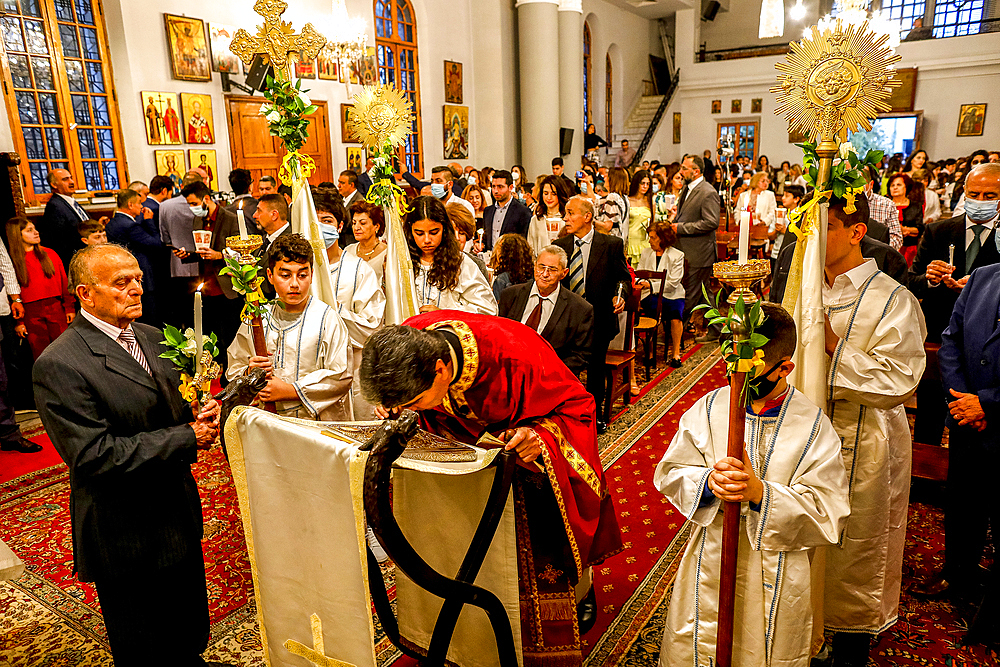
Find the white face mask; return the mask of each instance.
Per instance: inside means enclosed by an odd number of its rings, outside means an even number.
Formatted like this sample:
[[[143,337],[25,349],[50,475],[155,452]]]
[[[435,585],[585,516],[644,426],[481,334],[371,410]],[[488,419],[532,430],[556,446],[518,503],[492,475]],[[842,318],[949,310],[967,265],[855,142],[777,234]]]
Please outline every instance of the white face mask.
[[[476,175],[470,173],[468,177],[468,182],[471,184],[476,185],[478,184],[478,180]]]

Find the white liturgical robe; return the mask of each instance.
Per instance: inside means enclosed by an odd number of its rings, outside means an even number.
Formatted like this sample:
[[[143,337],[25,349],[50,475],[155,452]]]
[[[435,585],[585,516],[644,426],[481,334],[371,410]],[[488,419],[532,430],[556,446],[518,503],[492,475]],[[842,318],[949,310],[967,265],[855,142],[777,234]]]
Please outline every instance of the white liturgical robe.
[[[479,268],[471,258],[463,253],[458,285],[455,289],[442,291],[427,281],[429,266],[421,264],[415,278],[418,306],[433,305],[440,309],[457,310],[488,315],[497,315],[498,306],[493,292]]]
[[[311,296],[302,313],[290,313],[274,302],[269,308],[269,315],[264,322],[265,341],[272,359],[275,377],[293,385],[300,400],[276,402],[276,409],[283,416],[330,421],[352,421],[350,339],[347,328],[334,309]],[[240,326],[235,339],[228,349],[229,361],[227,377],[231,380],[244,373],[254,352],[252,336],[249,326],[245,323]]]
[[[836,278],[833,285],[824,287],[824,306],[834,332],[841,339],[828,365],[829,402],[827,411],[842,442],[843,462],[849,474],[851,513],[840,545],[826,549],[825,620],[826,629],[878,633],[893,624],[897,618],[911,470],[911,437],[903,403],[913,394],[927,364],[923,346],[927,328],[918,301],[907,289],[877,269],[874,259],[869,260]]]
[[[385,310],[385,296],[374,271],[368,263],[354,255],[344,253],[336,264],[331,264],[331,278],[337,298],[337,313],[344,322],[349,334],[352,349],[353,401],[354,420],[372,419],[374,415],[373,407],[363,400],[360,390],[360,372],[361,354],[364,344],[375,330],[381,325]]]
[[[747,411],[746,442],[751,464],[764,486],[763,500],[756,509],[744,503],[738,555],[733,662],[734,667],[781,666],[809,667],[812,623],[810,558],[814,547],[836,543],[849,511],[847,475],[840,456],[840,441],[827,416],[801,393],[790,387],[779,408],[757,416]],[[727,455],[730,389],[726,386],[702,397],[681,417],[678,430],[654,474],[654,484],[694,526],[677,575],[668,610],[659,666],[708,666],[715,657],[718,625],[719,586],[723,525],[723,502],[705,488],[712,466]]]

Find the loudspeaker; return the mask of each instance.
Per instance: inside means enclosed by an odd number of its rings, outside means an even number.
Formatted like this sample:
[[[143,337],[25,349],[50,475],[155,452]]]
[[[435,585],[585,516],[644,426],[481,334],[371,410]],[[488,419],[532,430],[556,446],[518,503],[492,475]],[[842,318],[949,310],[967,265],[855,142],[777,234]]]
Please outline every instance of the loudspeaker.
[[[264,58],[260,55],[255,55],[245,79],[247,87],[258,90],[263,90],[267,75],[273,77],[273,70],[269,63],[265,63]]]
[[[569,155],[572,151],[574,129],[570,128],[560,128],[560,155]]]
[[[714,21],[715,18],[721,6],[719,0],[710,0],[704,7],[702,17],[703,20],[708,21]]]

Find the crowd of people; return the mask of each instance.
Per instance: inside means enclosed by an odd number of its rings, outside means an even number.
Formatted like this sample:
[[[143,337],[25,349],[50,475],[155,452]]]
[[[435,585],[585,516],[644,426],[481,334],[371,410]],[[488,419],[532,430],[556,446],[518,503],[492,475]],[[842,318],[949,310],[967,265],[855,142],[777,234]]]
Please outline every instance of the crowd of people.
[[[387,229],[381,208],[366,201],[373,174],[343,171],[337,181],[311,186],[326,255],[321,262],[307,239],[291,232],[291,190],[267,175],[254,182],[249,171],[235,168],[229,175],[232,195],[213,192],[199,168],[186,172],[179,189],[165,176],[118,191],[114,215],[94,221],[74,198],[74,175],[60,168],[48,174],[52,195],[41,218],[7,221],[7,250],[0,248],[0,266],[9,314],[0,312],[52,377],[72,375],[54,360],[71,353],[64,333],[79,314],[117,343],[149,372],[152,328],[192,326],[194,293],[201,292],[206,329],[218,337],[224,384],[257,367],[269,378],[258,397],[284,415],[321,420],[367,420],[383,413],[364,388],[364,361],[370,339],[385,328]],[[860,462],[850,480],[828,467],[841,455],[835,438],[809,450],[805,467],[789,468],[822,502],[805,512],[795,489],[736,459],[718,463],[706,434],[719,425],[707,413],[690,417],[656,473],[657,487],[713,536],[717,500],[749,500],[754,513],[772,502],[770,492],[790,494],[779,520],[811,522],[815,530],[793,545],[760,519],[757,549],[784,552],[834,542],[847,525],[841,558],[831,558],[827,570],[827,626],[838,629],[839,665],[864,664],[869,638],[895,620],[902,546],[898,512],[906,513],[902,476],[890,457],[900,435],[877,427],[899,419],[902,403],[916,390],[920,404],[915,435],[920,442],[939,444],[947,420],[954,445],[966,441],[988,450],[997,432],[986,411],[995,398],[976,398],[975,385],[996,388],[1000,367],[972,378],[962,365],[973,363],[956,320],[995,279],[978,273],[976,294],[969,294],[973,271],[1000,263],[996,229],[1000,188],[1000,154],[984,151],[935,163],[921,150],[868,171],[865,195],[850,214],[839,200],[831,206],[827,261],[828,351],[836,366],[833,401],[843,405],[831,429],[844,438],[849,429],[878,455]],[[582,379],[601,416],[606,390],[605,358],[610,347],[630,349],[626,317],[660,315],[667,364],[680,368],[685,337],[707,343],[720,337],[710,326],[698,337],[693,310],[713,288],[712,266],[718,259],[720,222],[747,212],[753,224],[753,252],[773,262],[768,298],[780,304],[795,244],[784,214],[813,196],[799,165],[738,156],[723,171],[707,151],[670,164],[635,161],[625,141],[616,166],[609,169],[589,160],[570,178],[560,157],[552,159],[551,172],[532,179],[521,164],[504,169],[436,165],[427,182],[408,172],[399,176],[412,190],[402,222],[420,314],[444,310],[500,318],[521,322],[548,342],[571,376]],[[244,301],[223,269],[226,237],[239,235],[239,216],[263,241],[258,264],[266,278],[261,290],[272,302],[264,319],[268,355],[257,353],[249,327],[241,319]],[[769,305],[776,341],[765,350],[764,390],[750,412],[768,418],[792,395],[786,382],[795,335],[785,316]],[[925,593],[973,596],[979,585],[967,566],[977,546],[949,533],[948,569]],[[990,510],[968,517],[966,485],[949,483],[949,517],[974,532],[981,552]],[[31,453],[39,449],[14,430],[9,395],[21,387],[12,384],[1,398],[0,439],[3,449]],[[922,381],[925,320],[927,342],[942,344],[942,374],[954,382]],[[692,646],[688,613],[672,606],[664,646]],[[217,406],[209,404],[195,414],[194,440],[201,448],[219,433]],[[870,574],[882,584],[851,580],[859,558],[881,548],[891,556]],[[330,272],[336,303],[318,302],[309,291],[321,266]],[[59,395],[41,391],[43,420],[56,429],[65,415],[54,407]],[[790,585],[808,587],[808,565],[797,562]],[[818,418],[808,402],[794,407],[804,421]],[[679,591],[697,590],[699,573],[691,571]],[[780,644],[794,663],[802,645]],[[889,522],[875,533],[850,526]],[[770,455],[753,443],[750,458]],[[117,333],[99,323],[125,322]],[[105,583],[109,599],[125,594]],[[654,271],[658,277],[638,279],[636,271]],[[976,464],[967,456],[953,470]]]

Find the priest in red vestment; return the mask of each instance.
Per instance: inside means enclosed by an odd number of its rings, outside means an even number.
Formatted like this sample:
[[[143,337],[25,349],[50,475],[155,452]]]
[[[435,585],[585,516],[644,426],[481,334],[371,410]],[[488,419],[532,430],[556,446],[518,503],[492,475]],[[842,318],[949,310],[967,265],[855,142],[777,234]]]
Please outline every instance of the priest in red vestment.
[[[525,664],[573,664],[580,653],[574,586],[589,577],[589,567],[622,550],[621,533],[598,453],[594,399],[547,342],[533,330],[513,320],[463,312],[442,310],[413,316],[402,325],[384,327],[371,336],[364,349],[361,370],[362,390],[367,400],[385,410],[406,408],[418,411],[423,428],[473,445],[486,430],[506,443],[506,449],[515,449],[523,468],[515,481],[522,617]]]

